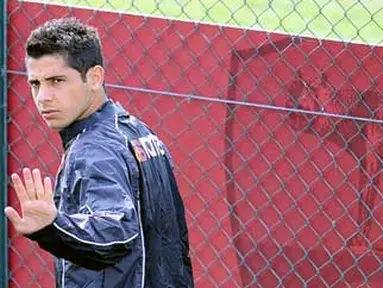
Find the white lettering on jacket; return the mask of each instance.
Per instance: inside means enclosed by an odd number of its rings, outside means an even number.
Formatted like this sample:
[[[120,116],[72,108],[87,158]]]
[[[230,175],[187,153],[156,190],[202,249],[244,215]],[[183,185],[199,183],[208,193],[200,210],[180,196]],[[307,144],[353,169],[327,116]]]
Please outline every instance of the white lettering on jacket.
[[[139,162],[143,162],[155,157],[161,156],[165,155],[165,150],[163,144],[159,139],[157,136],[150,134],[152,135],[145,136],[131,141],[135,154],[136,157]]]

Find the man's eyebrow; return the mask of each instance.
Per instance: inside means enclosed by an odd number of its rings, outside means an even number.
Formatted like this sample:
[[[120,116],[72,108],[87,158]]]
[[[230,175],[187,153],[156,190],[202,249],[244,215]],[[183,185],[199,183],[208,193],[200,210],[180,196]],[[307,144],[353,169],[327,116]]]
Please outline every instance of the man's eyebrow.
[[[44,78],[45,81],[49,81],[62,78],[66,78],[65,77],[64,75],[55,75],[53,76],[52,76]]]
[[[55,75],[53,76],[52,76],[44,78],[45,81],[49,81],[60,78],[66,78],[66,76],[64,75]],[[29,83],[34,83],[39,82],[41,81],[33,78],[31,78],[29,79],[28,80]]]

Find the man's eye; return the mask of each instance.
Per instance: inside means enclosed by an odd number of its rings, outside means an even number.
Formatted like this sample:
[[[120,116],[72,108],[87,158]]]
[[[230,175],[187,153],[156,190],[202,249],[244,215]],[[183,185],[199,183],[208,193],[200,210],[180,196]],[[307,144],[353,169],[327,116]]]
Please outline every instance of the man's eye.
[[[57,84],[65,81],[63,80],[65,79],[55,79],[54,78],[53,83]]]
[[[40,84],[39,82],[31,82],[30,85],[32,88],[38,88]]]

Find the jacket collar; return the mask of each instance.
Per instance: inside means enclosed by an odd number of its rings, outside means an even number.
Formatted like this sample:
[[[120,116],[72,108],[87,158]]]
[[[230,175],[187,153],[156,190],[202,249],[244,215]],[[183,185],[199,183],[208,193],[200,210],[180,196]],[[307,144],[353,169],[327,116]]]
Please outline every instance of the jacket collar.
[[[104,119],[109,118],[108,116],[113,116],[116,112],[114,106],[115,106],[112,100],[108,99],[98,110],[86,118],[74,122],[59,132],[62,142],[64,148],[67,149],[73,141],[75,137],[94,125],[97,122]]]

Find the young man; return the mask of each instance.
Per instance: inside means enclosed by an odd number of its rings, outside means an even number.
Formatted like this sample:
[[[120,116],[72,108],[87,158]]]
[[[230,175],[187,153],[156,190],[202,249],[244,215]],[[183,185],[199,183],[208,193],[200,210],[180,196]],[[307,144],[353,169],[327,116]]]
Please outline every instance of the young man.
[[[6,208],[5,213],[18,232],[35,241],[44,249],[56,256],[56,287],[171,287],[175,288],[193,287],[192,269],[189,254],[188,235],[183,205],[172,169],[170,157],[166,148],[147,126],[108,99],[104,87],[104,74],[101,44],[97,31],[73,18],[49,21],[32,32],[26,44],[26,64],[28,79],[37,109],[50,128],[59,131],[65,152],[57,178],[54,193],[49,178],[42,179],[39,170],[24,168],[22,178],[15,173],[11,177],[21,205],[21,214],[11,207]]]

